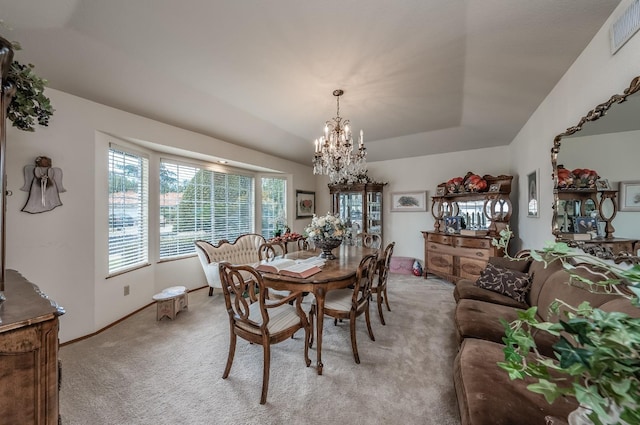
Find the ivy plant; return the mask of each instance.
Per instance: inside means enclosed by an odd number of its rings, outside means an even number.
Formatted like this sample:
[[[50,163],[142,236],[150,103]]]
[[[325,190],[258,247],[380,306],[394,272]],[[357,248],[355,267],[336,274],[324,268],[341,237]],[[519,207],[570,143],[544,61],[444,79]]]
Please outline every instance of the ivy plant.
[[[572,396],[589,412],[588,416],[595,425],[622,424],[640,424],[640,318],[635,318],[620,312],[608,312],[592,307],[587,301],[573,307],[560,299],[551,304],[550,312],[561,316],[558,322],[538,321],[536,306],[518,313],[518,319],[510,323],[501,320],[505,330],[504,362],[497,363],[513,379],[533,378],[535,382],[527,386],[528,390],[542,394],[549,403],[562,396]],[[624,268],[612,262],[599,259],[571,248],[564,243],[550,243],[541,251],[531,251],[532,259],[548,264],[553,261],[560,261],[570,276],[568,284],[578,282],[616,293],[630,300],[635,307],[640,308],[640,265]],[[612,277],[596,283],[577,275],[574,270],[574,264],[583,261],[594,263],[603,272]],[[538,352],[533,335],[537,331],[548,332],[560,339],[553,347],[556,358],[548,358]],[[495,245],[506,249],[512,234],[508,228],[500,232],[500,239],[493,241]]]
[[[48,126],[49,120],[54,111],[49,98],[44,93],[44,89],[48,82],[34,73],[34,64],[22,64],[15,60],[11,64],[7,76],[7,82],[15,87],[15,94],[7,109],[7,118],[12,121],[12,125],[21,130],[34,132],[36,123],[43,126]],[[22,50],[20,44],[16,42],[11,42],[14,51]],[[0,27],[3,23],[0,20]]]

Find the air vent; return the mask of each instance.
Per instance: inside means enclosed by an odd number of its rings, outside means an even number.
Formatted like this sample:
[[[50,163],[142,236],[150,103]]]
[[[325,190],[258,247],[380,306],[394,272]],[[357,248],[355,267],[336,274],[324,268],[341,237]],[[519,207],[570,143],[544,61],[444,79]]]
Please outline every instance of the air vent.
[[[627,9],[621,17],[611,26],[610,30],[611,48],[612,54],[614,54],[637,32],[640,27],[640,0],[635,0]]]

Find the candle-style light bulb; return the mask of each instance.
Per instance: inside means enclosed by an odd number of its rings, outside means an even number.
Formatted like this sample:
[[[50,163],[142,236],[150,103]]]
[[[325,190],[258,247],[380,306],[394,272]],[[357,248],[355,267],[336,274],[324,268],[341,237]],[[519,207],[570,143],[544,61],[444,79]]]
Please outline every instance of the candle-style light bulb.
[[[360,133],[360,137],[359,144],[360,148],[362,148],[364,143],[363,138],[363,131],[361,128]]]

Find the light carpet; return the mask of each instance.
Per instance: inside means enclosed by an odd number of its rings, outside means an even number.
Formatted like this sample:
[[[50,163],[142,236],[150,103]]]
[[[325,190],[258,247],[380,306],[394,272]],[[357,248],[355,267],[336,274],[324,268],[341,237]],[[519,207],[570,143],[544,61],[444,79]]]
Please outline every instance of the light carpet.
[[[460,425],[452,377],[452,363],[457,350],[453,324],[454,303],[451,284],[439,280],[392,274],[389,281],[389,298],[392,311],[384,311],[387,326],[380,325],[375,302],[371,306],[372,325],[376,341],[369,340],[363,315],[357,319],[357,337],[361,364],[356,364],[353,358],[347,320],[335,327],[331,318],[325,318],[323,340],[323,376],[316,375],[316,348],[310,349],[311,367],[306,367],[303,358],[303,331],[293,338],[271,347],[271,374],[267,404],[259,405],[262,374],[262,347],[250,344],[239,338],[233,366],[228,380],[221,379],[228,353],[229,327],[222,294],[218,291],[211,297],[207,296],[208,288],[189,293],[189,309],[178,314],[175,320],[155,321],[156,307],[152,305],[98,335],[60,348],[63,375],[60,402],[63,425],[98,424],[321,424],[328,423],[363,424],[421,424]],[[308,304],[313,295],[308,295],[304,302]]]

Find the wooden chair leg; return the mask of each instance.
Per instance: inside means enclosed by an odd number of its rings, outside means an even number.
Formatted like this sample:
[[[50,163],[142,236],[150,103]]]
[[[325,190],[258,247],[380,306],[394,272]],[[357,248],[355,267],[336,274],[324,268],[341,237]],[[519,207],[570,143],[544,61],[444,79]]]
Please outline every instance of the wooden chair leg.
[[[209,289],[209,294],[207,295],[212,296],[213,294],[213,289],[215,288],[211,287]]]
[[[390,311],[391,311],[388,301],[387,289],[385,285],[384,292],[384,299],[386,306],[389,312]]]
[[[365,311],[365,315],[366,323],[369,335],[371,340],[375,342],[375,338],[372,331],[371,323],[370,318],[370,314],[369,305],[367,305]]]
[[[236,345],[236,334],[235,334],[232,329],[230,337],[230,343],[227,363],[223,374],[223,379],[226,379],[229,375],[232,365],[234,357]]]
[[[313,343],[314,339],[314,325],[315,305],[312,304],[311,308],[309,312],[309,318],[311,330],[311,333],[309,337],[309,341],[308,344],[309,348],[312,348]]]
[[[262,392],[261,397],[260,404],[265,404],[266,402],[269,382],[270,360],[270,345],[268,341],[263,343],[264,352],[263,367],[263,379]]]
[[[376,298],[376,302],[379,315],[381,324],[384,325],[386,325],[383,315],[382,303],[383,301],[381,297],[382,293],[378,293]]]
[[[309,350],[311,342],[311,340],[313,332],[313,327],[308,327],[310,328],[305,328],[305,336],[304,345],[305,343],[304,352],[305,362],[307,367],[309,367],[311,363],[311,359],[309,357]]]
[[[356,332],[356,320],[355,316],[350,319],[350,330],[351,336],[352,350],[354,355],[355,363],[360,365],[360,361],[357,347]]]

